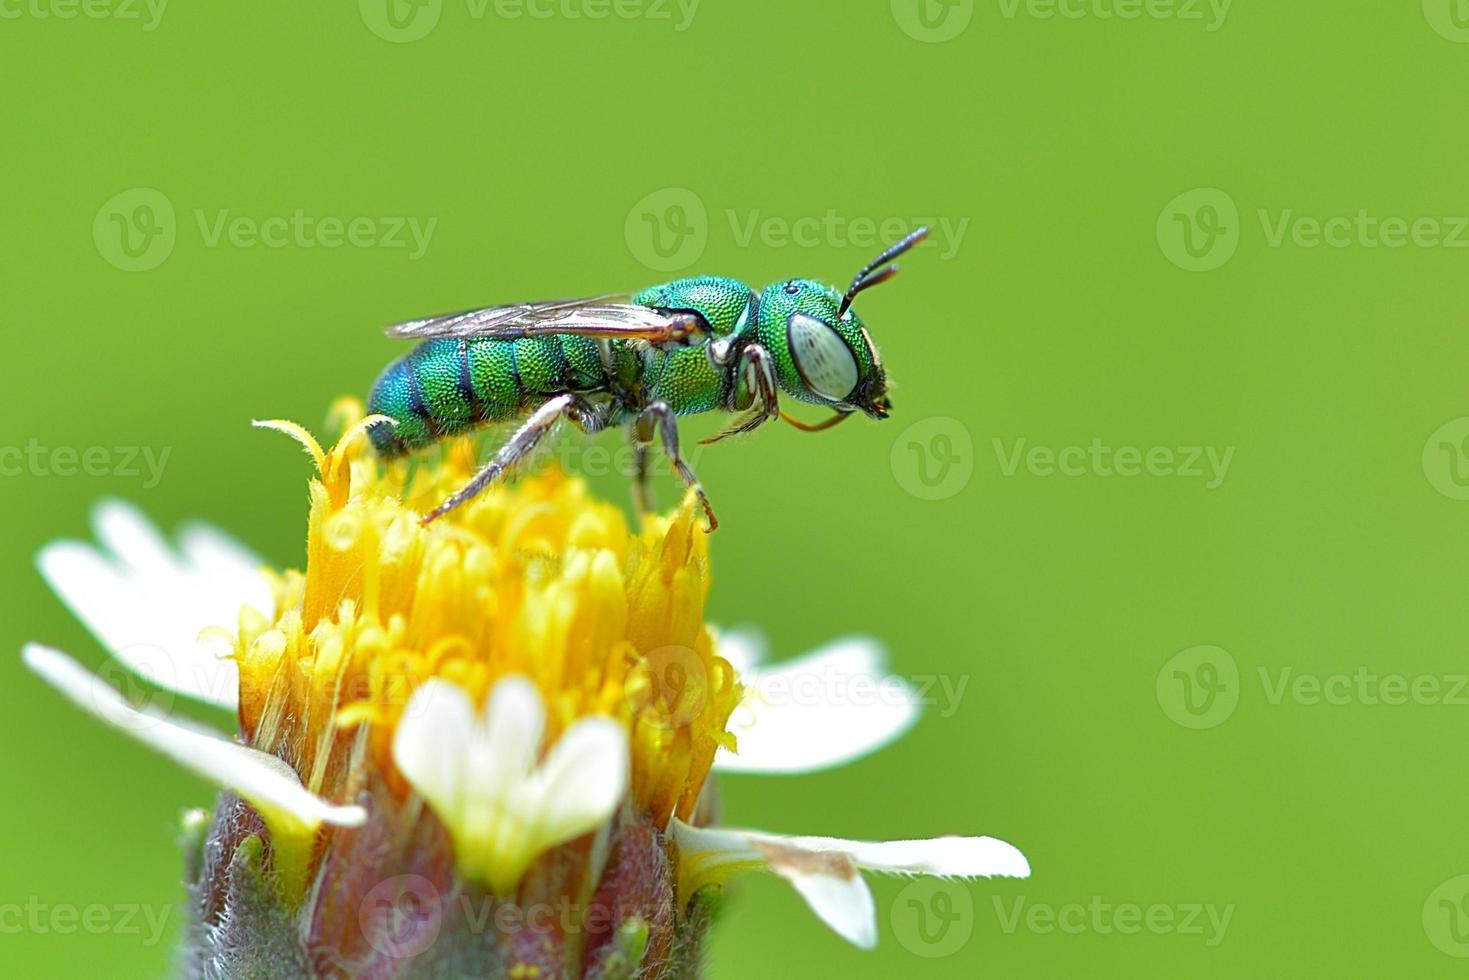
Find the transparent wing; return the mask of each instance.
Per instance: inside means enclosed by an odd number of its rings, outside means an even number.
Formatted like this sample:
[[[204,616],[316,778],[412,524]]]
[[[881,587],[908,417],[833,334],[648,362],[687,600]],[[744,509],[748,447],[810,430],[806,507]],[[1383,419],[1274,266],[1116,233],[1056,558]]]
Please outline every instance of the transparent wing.
[[[664,341],[685,339],[698,327],[697,318],[686,314],[665,314],[651,308],[632,304],[628,295],[612,295],[593,298],[532,302],[476,309],[403,322],[386,328],[387,335],[404,339],[463,338],[518,339],[559,334],[569,334],[590,337]]]

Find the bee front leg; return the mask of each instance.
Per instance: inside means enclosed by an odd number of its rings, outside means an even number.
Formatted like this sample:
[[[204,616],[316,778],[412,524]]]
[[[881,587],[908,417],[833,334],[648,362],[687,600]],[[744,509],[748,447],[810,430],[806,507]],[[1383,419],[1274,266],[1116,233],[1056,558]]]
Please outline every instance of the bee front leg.
[[[708,523],[707,532],[711,532],[717,528],[718,524],[707,496],[692,469],[681,456],[676,419],[671,407],[665,402],[659,401],[648,405],[637,418],[635,425],[639,439],[645,443],[651,441],[654,428],[660,432],[665,453],[683,481],[697,496],[705,512]]]
[[[702,440],[702,444],[709,445],[731,437],[746,434],[780,414],[775,368],[768,352],[758,344],[751,344],[743,350],[734,375],[734,389],[737,395],[741,387],[750,392],[752,400],[748,409],[736,417],[723,429],[712,437]]]

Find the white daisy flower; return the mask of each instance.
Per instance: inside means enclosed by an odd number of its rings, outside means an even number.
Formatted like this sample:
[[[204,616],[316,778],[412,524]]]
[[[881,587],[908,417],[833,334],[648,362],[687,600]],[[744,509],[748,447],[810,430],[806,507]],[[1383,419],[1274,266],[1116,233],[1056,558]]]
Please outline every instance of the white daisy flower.
[[[166,690],[235,713],[234,732],[210,731],[151,707],[138,707],[60,652],[31,644],[24,662],[73,702],[224,789],[200,854],[192,856],[189,968],[211,976],[250,971],[326,975],[340,969],[383,976],[439,971],[534,976],[684,976],[696,971],[711,895],[739,870],[778,874],[842,937],[864,948],[877,944],[875,905],[861,871],[969,877],[1028,876],[1027,860],[1011,845],[985,836],[866,842],[715,827],[707,790],[712,772],[800,773],[852,762],[901,736],[920,713],[915,690],[887,671],[879,644],[853,637],[788,663],[771,665],[753,633],[714,634],[702,621],[709,581],[708,545],[690,498],[672,517],[650,517],[633,533],[618,510],[589,498],[585,485],[553,473],[490,491],[425,529],[417,519],[473,466],[467,447],[457,447],[441,467],[408,481],[401,467],[384,472],[358,452],[364,421],[328,453],[296,425],[270,423],[301,440],[315,459],[305,571],[274,574],[222,531],[193,525],[171,544],[134,508],[112,501],[98,506],[95,545],[62,541],[39,555],[41,573],[116,660]],[[468,914],[477,900],[521,910],[560,908],[547,922]]]

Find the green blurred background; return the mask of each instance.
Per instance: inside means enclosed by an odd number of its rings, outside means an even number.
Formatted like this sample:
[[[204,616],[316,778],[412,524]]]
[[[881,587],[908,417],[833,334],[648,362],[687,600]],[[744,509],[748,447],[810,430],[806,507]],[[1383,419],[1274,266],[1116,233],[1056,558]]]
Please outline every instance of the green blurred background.
[[[747,879],[711,948],[712,976],[1450,976],[1469,953],[1465,755],[1469,708],[1461,612],[1466,578],[1469,206],[1462,96],[1469,81],[1469,5],[1457,0],[1199,4],[1189,0],[735,2],[537,0],[535,7],[454,0],[198,5],[18,0],[0,6],[2,319],[7,343],[1,447],[107,448],[108,474],[64,477],[27,462],[0,479],[4,808],[0,808],[0,958],[15,975],[155,976],[168,967],[172,935],[150,944],[147,928],[33,928],[26,910],[175,902],[177,813],[211,799],[208,787],[74,711],[19,666],[21,644],[42,639],[98,665],[106,655],[36,578],[31,558],[48,539],[85,535],[91,502],[108,494],[135,500],[167,527],[206,516],[284,566],[301,562],[307,463],[286,441],[248,428],[251,417],[292,417],[319,428],[333,396],[362,392],[400,347],[378,333],[382,322],[479,303],[633,289],[685,271],[735,274],[758,283],[799,273],[843,282],[878,249],[875,232],[932,219],[935,240],[861,305],[897,384],[894,418],[811,437],[779,425],[696,458],[719,512],[712,618],[762,626],[782,657],[851,631],[883,637],[900,672],[950,683],[908,739],[849,769],[809,777],[723,780],[727,823],[870,839],[986,832],[1017,843],[1033,861],[1033,879],[926,891],[875,880],[882,945],[868,954],[835,939],[778,880]],[[1075,453],[1054,473],[1044,455],[1096,442],[1155,462],[1133,477]],[[170,452],[160,480],[130,472],[116,446]],[[299,212],[314,225],[263,245],[248,230]],[[364,244],[327,247],[323,218],[354,222]],[[1211,447],[1228,468],[1185,467],[1190,447]],[[597,486],[621,503],[626,480],[604,473]]]

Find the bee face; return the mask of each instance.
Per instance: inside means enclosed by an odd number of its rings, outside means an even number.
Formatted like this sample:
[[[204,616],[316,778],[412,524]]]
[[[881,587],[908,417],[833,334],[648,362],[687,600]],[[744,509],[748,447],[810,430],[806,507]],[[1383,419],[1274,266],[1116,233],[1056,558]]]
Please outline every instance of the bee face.
[[[787,393],[798,400],[830,406],[842,414],[858,411],[877,419],[887,418],[891,409],[886,376],[874,342],[852,307],[854,299],[866,290],[890,280],[899,271],[895,260],[921,243],[928,234],[928,228],[919,228],[880,254],[860,270],[845,293],[810,279],[794,279],[767,287],[760,300],[759,339],[776,361],[779,384]]]
[[[827,406],[844,412],[858,410],[878,419],[886,416],[886,381],[874,346],[859,317],[850,309],[841,313],[842,295],[828,285],[810,280],[792,280],[767,287],[760,301],[759,339],[775,358],[778,380],[783,390],[792,397],[805,402]]]

